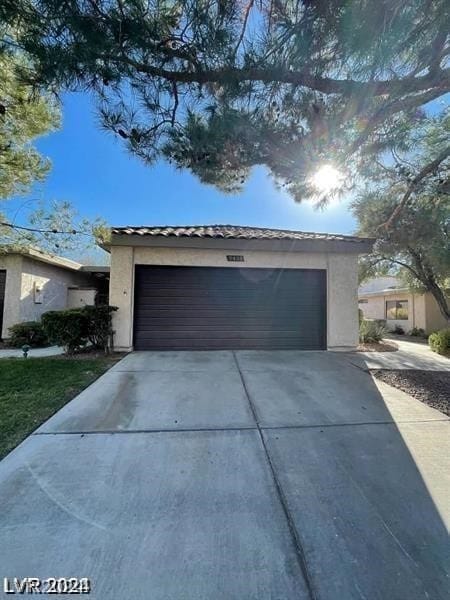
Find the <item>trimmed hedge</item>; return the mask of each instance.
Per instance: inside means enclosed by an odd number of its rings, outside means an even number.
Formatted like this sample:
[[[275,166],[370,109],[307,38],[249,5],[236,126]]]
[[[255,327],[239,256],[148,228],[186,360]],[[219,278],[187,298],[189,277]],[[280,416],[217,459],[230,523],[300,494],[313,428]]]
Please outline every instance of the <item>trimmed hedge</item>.
[[[111,345],[112,332],[113,334],[111,314],[117,307],[103,306],[87,306],[80,308],[57,311],[50,311],[42,315],[42,323],[45,331],[50,341],[63,347],[69,355],[84,347],[90,342],[96,348],[102,348],[106,353]]]
[[[380,342],[387,332],[386,328],[378,322],[371,320],[365,320],[363,319],[360,324],[359,333],[359,338],[361,343],[367,343]]]
[[[42,347],[48,345],[49,341],[43,327],[42,322],[33,321],[15,324],[9,328],[10,336],[8,343],[14,347],[21,347],[28,344],[31,347]]]
[[[446,328],[434,333],[429,336],[428,341],[431,350],[439,354],[444,355],[450,355],[450,328]]]

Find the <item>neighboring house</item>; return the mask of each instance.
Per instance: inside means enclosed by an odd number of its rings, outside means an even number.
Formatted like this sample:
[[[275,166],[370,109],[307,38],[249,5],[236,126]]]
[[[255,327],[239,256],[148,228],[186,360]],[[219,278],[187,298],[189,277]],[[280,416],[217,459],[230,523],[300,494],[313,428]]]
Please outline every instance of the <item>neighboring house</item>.
[[[365,318],[386,320],[387,328],[393,329],[397,326],[401,327],[406,333],[415,328],[422,329],[428,334],[447,326],[446,320],[440,311],[436,301],[430,292],[424,294],[412,293],[408,288],[404,287],[399,279],[395,277],[381,277],[370,280],[358,289],[358,305],[362,310]]]
[[[110,303],[120,309],[114,314],[115,346],[117,350],[182,349],[272,349],[347,350],[355,348],[358,342],[357,295],[357,255],[371,251],[373,240],[349,236],[258,228],[216,225],[212,226],[163,227],[113,227],[107,248],[111,253]]]
[[[35,248],[16,250],[3,248],[0,254],[0,335],[2,339],[9,337],[8,329],[14,324],[27,321],[39,320],[43,312],[90,304],[94,304],[97,290],[102,290],[102,283],[108,275],[109,267],[85,267],[74,261],[45,253]]]

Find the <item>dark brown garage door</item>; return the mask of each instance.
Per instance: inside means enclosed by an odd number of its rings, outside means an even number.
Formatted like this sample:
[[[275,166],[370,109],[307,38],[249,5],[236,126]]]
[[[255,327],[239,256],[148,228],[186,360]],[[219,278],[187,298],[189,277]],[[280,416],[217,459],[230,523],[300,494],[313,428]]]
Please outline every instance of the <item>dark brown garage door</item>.
[[[0,340],[1,338],[3,322],[4,302],[5,295],[6,275],[6,270],[0,270]]]
[[[136,350],[159,349],[302,349],[317,350],[326,348],[326,272],[321,270],[277,270],[269,269],[136,266],[135,281],[134,345]]]

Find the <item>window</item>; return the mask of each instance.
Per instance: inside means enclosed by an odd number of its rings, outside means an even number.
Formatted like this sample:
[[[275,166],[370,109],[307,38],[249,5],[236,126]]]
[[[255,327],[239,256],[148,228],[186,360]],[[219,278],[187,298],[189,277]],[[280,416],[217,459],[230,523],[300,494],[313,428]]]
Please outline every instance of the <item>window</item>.
[[[395,301],[386,301],[386,319],[391,320],[408,320],[408,302],[409,301],[405,300]]]
[[[366,299],[359,299],[358,302],[358,304],[367,304],[368,302],[368,300]]]

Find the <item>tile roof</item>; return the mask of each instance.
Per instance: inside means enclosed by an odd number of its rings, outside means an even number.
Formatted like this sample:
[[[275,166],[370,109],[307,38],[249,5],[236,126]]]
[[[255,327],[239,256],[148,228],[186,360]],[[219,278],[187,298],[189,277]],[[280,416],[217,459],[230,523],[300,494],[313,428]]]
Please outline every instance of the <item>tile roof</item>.
[[[112,227],[112,235],[134,235],[159,237],[161,236],[166,238],[173,237],[208,238],[258,240],[309,240],[338,241],[360,243],[364,243],[374,240],[348,235],[320,233],[253,227],[226,225],[203,225],[199,226],[163,226],[157,227],[153,226],[149,227],[144,226],[136,227],[131,226],[121,227]]]

